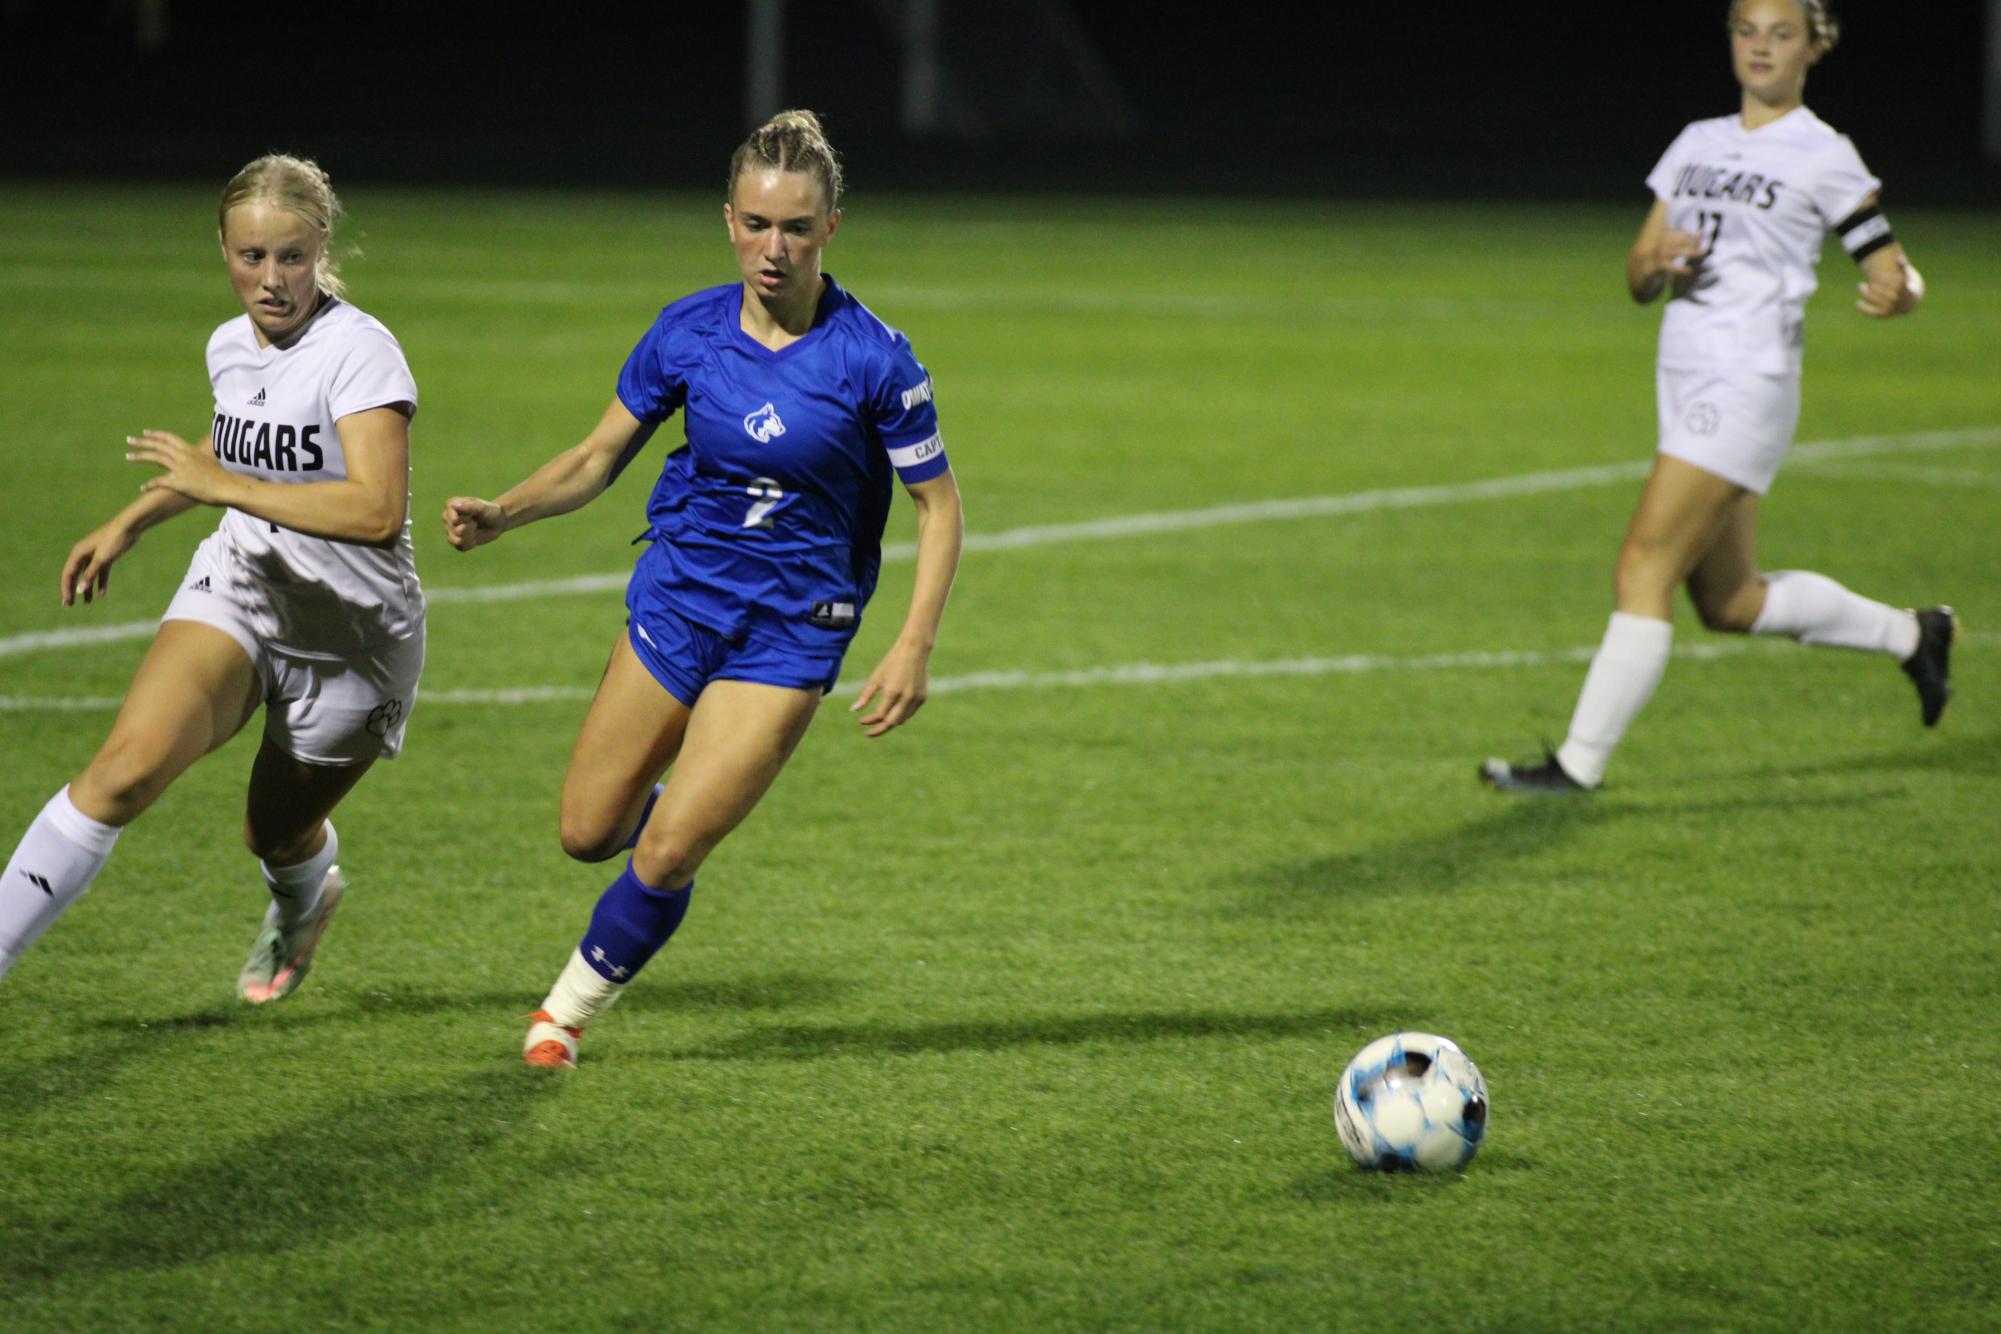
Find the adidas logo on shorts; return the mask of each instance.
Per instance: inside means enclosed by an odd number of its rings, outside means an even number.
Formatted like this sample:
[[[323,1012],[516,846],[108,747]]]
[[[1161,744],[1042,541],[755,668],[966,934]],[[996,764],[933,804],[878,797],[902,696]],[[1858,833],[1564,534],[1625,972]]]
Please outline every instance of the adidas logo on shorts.
[[[209,592],[212,591],[210,585],[210,576],[204,575],[194,583],[188,586],[189,591]]]

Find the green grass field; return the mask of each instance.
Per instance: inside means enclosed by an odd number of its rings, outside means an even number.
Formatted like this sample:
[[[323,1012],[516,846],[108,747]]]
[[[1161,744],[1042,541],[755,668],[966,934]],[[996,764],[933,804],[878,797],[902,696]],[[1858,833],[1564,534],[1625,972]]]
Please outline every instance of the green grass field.
[[[521,1068],[518,1037],[609,875],[560,855],[554,807],[571,740],[623,612],[617,590],[536,596],[535,582],[623,571],[661,446],[593,507],[467,556],[448,551],[436,516],[447,494],[499,492],[596,420],[627,350],[666,299],[733,274],[714,199],[353,193],[352,295],[399,334],[422,389],[412,493],[420,570],[434,595],[429,666],[403,760],[374,771],[338,815],[352,891],[306,989],[266,1013],[231,994],[263,897],[237,832],[254,729],[194,769],[126,835],[98,883],[0,987],[0,1327],[947,1328],[1951,1329],[1990,1325],[2000,1292],[2001,840],[2001,221],[1988,214],[1900,212],[1899,233],[1932,285],[1919,317],[1879,326],[1851,310],[1849,262],[1830,246],[1811,323],[1803,443],[1764,508],[1766,564],[1819,570],[1900,606],[1950,600],[1964,616],[1955,703],[1934,733],[1888,660],[1707,636],[1683,608],[1676,661],[1599,795],[1523,805],[1480,789],[1475,764],[1559,738],[1609,605],[1610,563],[1653,443],[1652,312],[1625,300],[1620,268],[1644,201],[1619,209],[855,198],[827,267],[911,339],[931,371],[974,538],[932,667],[940,689],[910,728],[867,743],[835,698],[764,806],[707,863],[687,926],[559,1079]],[[203,339],[235,311],[213,243],[212,191],[13,188],[0,195],[0,840],[12,840],[101,740],[144,639],[37,645],[25,636],[157,617],[211,515],[157,529],[117,570],[107,602],[63,614],[54,585],[66,547],[134,492],[121,441],[134,428],[204,429]],[[1490,1140],[1463,1176],[1377,1179],[1349,1167],[1330,1123],[1335,1076],[1367,1039],[1405,1027],[1449,1033],[1482,1065],[1493,1096]],[[911,566],[893,562],[846,673],[859,680],[901,620]],[[1174,516],[1139,534],[1062,527],[1139,514]],[[1521,494],[1485,496],[1459,484],[1528,477]],[[475,602],[463,590],[524,585],[529,597]]]

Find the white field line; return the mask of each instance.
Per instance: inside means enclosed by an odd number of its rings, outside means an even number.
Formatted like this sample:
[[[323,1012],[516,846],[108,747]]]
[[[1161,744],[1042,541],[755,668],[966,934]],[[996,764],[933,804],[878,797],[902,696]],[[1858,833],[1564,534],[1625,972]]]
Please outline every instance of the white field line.
[[[1057,672],[990,671],[933,679],[928,686],[932,695],[977,691],[1058,690],[1114,686],[1161,686],[1229,678],[1311,677],[1460,670],[1497,670],[1584,665],[1594,656],[1595,644],[1551,651],[1497,650],[1410,656],[1352,655],[1251,661],[1231,659],[1169,664],[1143,662]],[[536,687],[420,691],[420,706],[514,706],[588,701],[595,691],[587,687],[540,686]],[[0,695],[0,713],[108,711],[122,703],[115,697],[35,697]],[[1707,662],[1755,652],[1777,652],[1789,647],[1788,641],[1736,639],[1679,646],[1671,655],[1678,660]],[[2001,633],[1961,634],[1961,644],[2001,645]],[[836,699],[855,696],[860,686],[852,680],[837,685],[829,694]]]
[[[1645,478],[1653,464],[1650,459],[1460,483],[1239,503],[1200,509],[1136,514],[1064,524],[1040,525],[966,536],[964,550],[972,554],[1090,541],[1113,540],[1217,527],[1417,508],[1570,491]],[[1793,466],[1882,455],[1961,449],[2001,444],[2001,426],[1948,431],[1865,436],[1800,444],[1788,456]],[[499,585],[426,588],[431,605],[503,602],[614,591],[624,588],[630,570]],[[41,631],[0,638],[0,657],[150,636],[157,623],[150,619],[99,627]],[[913,559],[914,543],[894,543],[883,548],[886,563]]]
[[[1215,527],[1427,507],[1573,490],[1646,478],[1652,467],[1652,458],[1621,463],[1460,483],[1239,503],[1200,509],[1136,514],[1064,524],[1029,526],[986,534],[967,534],[963,548],[969,554],[1098,540],[1111,540]],[[1793,465],[1880,455],[2001,445],[2001,426],[1951,431],[1865,436],[1797,445],[1788,457]],[[431,602],[501,601],[623,588],[630,571],[480,588],[444,588],[426,591]],[[914,559],[915,543],[893,543],[882,548],[886,563]]]
[[[78,627],[20,634],[0,639],[0,658],[51,649],[60,649],[149,637],[157,627],[158,622],[156,618],[94,627]]]
[[[555,579],[486,586],[426,587],[424,591],[427,602],[433,604],[506,602],[569,595],[577,595],[624,590],[631,574],[630,568],[620,571]],[[4,653],[4,641],[0,641],[0,653]]]

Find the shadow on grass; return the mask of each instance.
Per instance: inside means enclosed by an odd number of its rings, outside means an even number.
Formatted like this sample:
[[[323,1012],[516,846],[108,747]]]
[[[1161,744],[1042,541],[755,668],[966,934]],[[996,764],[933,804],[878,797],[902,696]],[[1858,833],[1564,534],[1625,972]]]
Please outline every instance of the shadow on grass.
[[[1248,874],[1243,881],[1253,900],[1229,911],[1252,914],[1305,909],[1368,895],[1445,892],[1516,862],[1544,856],[1585,830],[1629,820],[1689,821],[1709,816],[1739,816],[1755,810],[1853,809],[1904,795],[1901,789],[1832,794],[1798,793],[1650,802],[1616,795],[1529,798],[1497,797],[1502,809],[1458,828],[1424,835],[1346,854],[1272,866]]]
[[[1552,846],[1573,838],[1578,831],[1632,815],[1635,808],[1594,797],[1522,798],[1498,797],[1499,809],[1466,825],[1337,856],[1271,866],[1247,875],[1243,885],[1256,896],[1246,911],[1313,905],[1338,897],[1444,891],[1505,864],[1546,854]]]
[[[621,1011],[664,1010],[680,1012],[780,1010],[832,1003],[852,991],[856,984],[843,978],[794,972],[781,972],[702,980],[682,980],[671,976],[671,968],[656,966],[643,984],[619,1001]],[[476,992],[427,990],[401,985],[357,989],[344,1002],[352,1009],[370,1013],[424,1015],[463,1010],[488,1010],[511,1016],[524,1015],[541,1003],[542,992],[532,980],[517,990]]]
[[[1386,1173],[1361,1170],[1343,1158],[1332,1166],[1296,1177],[1283,1189],[1284,1196],[1311,1204],[1339,1204],[1355,1202],[1406,1203],[1436,1198],[1436,1192],[1448,1191],[1462,1184],[1468,1175],[1477,1176],[1533,1170],[1533,1163],[1519,1156],[1495,1150],[1489,1145],[1461,1172],[1431,1173]]]
[[[72,1044],[41,1062],[12,1064],[0,1084],[0,1118],[17,1118],[102,1092],[128,1064],[207,1033],[238,1029],[248,1035],[275,1025],[291,1033],[328,1024],[352,1024],[357,1017],[385,1013],[400,1019],[470,1011],[493,1015],[496,1028],[510,1028],[543,998],[531,983],[517,990],[472,992],[393,986],[331,986],[305,1002],[287,1002],[259,1010],[231,999],[182,1014],[120,1014],[83,1022],[77,1031],[97,1037],[80,1048]],[[650,977],[619,1004],[626,1012],[656,1010],[685,1014],[707,1010],[787,1010],[836,1002],[855,988],[852,981],[802,972],[772,972],[708,980],[676,980]]]
[[[791,1025],[762,1027],[722,1042],[672,1053],[676,1060],[807,1060],[846,1055],[902,1055],[1070,1045],[1098,1042],[1129,1044],[1190,1039],[1266,1038],[1379,1029],[1391,1022],[1385,1014],[1317,1009],[1276,1014],[1239,1014],[1216,1012],[1120,1012],[1094,1015],[911,1024]]]
[[[383,1093],[354,1099],[307,1123],[289,1125],[249,1139],[228,1139],[206,1157],[154,1174],[147,1164],[130,1164],[130,1175],[87,1195],[73,1179],[48,1192],[68,1197],[58,1211],[36,1219],[17,1207],[0,1213],[0,1290],[70,1275],[181,1268],[221,1255],[279,1253],[365,1228],[393,1230],[421,1221],[427,1209],[457,1211],[519,1188],[494,1166],[511,1158],[493,1149],[527,1130],[536,1104],[561,1084],[509,1068],[426,1090]],[[449,1204],[424,1204],[439,1179],[457,1173],[471,1180]],[[517,1173],[542,1170],[523,1163]]]
[[[172,1040],[178,1035],[228,1027],[249,1013],[241,1003],[218,1003],[199,1010],[180,1015],[158,1016],[110,1016],[93,1021],[87,1026],[94,1030],[125,1033],[137,1040],[152,1042]]]
[[[13,1065],[0,1085],[0,1116],[23,1117],[42,1108],[98,1093],[126,1065],[165,1045],[183,1043],[200,1034],[230,1028],[242,1015],[242,1006],[235,1003],[213,1005],[180,1015],[106,1018],[72,1026],[72,1033],[101,1033],[111,1035],[81,1048],[67,1042],[54,1054],[36,1062]]]
[[[1939,729],[1951,735],[1914,738],[1910,744],[1875,753],[1828,760],[1806,767],[1776,765],[1733,773],[1731,778],[1761,780],[1906,772],[1941,772],[1973,776],[2001,776],[2001,733],[1993,730],[1974,734],[1952,731],[1952,712],[1950,708]]]
[[[497,1032],[511,1032],[541,998],[531,984],[517,990],[460,991],[426,990],[399,984],[372,988],[333,987],[261,1010],[230,999],[181,1014],[105,1016],[76,1025],[74,1032],[103,1037],[80,1048],[72,1044],[40,1062],[13,1065],[0,1083],[0,1117],[19,1117],[101,1092],[130,1063],[185,1044],[205,1033],[232,1030],[245,1039],[276,1032],[291,1033],[353,1021],[358,1014],[420,1018],[457,1012],[491,1014]],[[698,981],[651,977],[621,1003],[625,1011],[774,1011],[836,1002],[855,988],[853,981],[794,971]]]

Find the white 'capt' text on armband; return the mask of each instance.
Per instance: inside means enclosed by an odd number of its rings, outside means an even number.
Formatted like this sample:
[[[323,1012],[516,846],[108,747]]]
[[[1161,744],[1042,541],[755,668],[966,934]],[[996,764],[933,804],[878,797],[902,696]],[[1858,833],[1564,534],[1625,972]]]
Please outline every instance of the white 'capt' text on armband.
[[[935,457],[943,452],[942,433],[935,433],[928,438],[913,445],[889,448],[888,453],[892,465],[899,469],[909,469]]]

